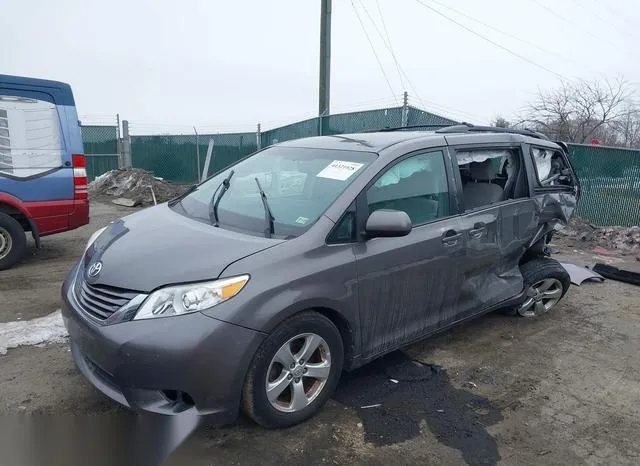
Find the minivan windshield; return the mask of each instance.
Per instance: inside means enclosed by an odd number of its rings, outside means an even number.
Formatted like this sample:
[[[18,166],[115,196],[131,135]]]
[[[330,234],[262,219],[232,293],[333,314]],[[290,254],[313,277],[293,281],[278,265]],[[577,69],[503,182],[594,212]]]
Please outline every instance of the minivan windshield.
[[[263,189],[274,222],[273,228],[274,237],[284,238],[301,235],[319,218],[348,185],[354,181],[375,158],[376,154],[367,152],[273,146],[265,149],[227,168],[201,184],[180,201],[181,210],[188,216],[214,224],[216,216],[220,227],[262,235],[265,231],[265,207],[258,187]],[[216,213],[211,214],[218,198]]]

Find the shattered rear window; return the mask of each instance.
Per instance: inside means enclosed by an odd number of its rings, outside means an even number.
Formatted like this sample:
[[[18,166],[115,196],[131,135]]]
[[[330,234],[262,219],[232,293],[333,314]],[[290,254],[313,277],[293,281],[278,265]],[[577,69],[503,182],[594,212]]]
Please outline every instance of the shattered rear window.
[[[456,152],[456,157],[459,168],[466,172],[469,164],[473,162],[483,162],[490,159],[490,163],[493,168],[496,175],[504,174],[504,171],[507,167],[509,161],[513,156],[513,150],[507,149],[475,149],[477,150],[461,151]]]
[[[539,181],[542,183],[548,179],[551,175],[553,150],[537,148],[533,147],[532,152],[533,156]]]

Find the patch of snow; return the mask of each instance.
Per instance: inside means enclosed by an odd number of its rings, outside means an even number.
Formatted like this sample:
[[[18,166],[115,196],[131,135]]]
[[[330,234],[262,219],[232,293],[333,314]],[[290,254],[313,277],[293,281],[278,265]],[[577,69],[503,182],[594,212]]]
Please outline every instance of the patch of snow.
[[[41,345],[51,343],[62,343],[66,341],[68,335],[64,325],[60,309],[46,316],[26,321],[17,321],[5,323],[0,323],[0,354],[5,355],[8,349],[28,345]]]

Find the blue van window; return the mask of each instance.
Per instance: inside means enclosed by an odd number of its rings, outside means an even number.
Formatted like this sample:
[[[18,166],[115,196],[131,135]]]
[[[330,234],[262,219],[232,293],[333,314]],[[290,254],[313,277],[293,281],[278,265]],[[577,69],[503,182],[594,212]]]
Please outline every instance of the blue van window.
[[[63,142],[58,113],[55,105],[47,101],[17,96],[5,95],[0,94],[0,174],[5,174],[20,178],[32,177],[41,173],[60,167],[63,161]]]

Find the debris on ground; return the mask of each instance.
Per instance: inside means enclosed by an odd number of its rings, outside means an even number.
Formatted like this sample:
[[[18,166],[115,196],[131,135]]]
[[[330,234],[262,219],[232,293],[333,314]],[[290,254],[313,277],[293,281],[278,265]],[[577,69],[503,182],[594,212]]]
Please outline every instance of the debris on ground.
[[[601,227],[597,227],[582,219],[578,218],[574,218],[567,226],[556,231],[557,236],[563,238],[565,243],[570,247],[581,245],[590,248],[597,247],[600,254],[612,255],[621,252],[635,252],[640,251],[640,226],[625,227],[615,226]]]
[[[128,207],[134,207],[138,205],[138,201],[133,199],[121,198],[117,198],[112,201],[114,204],[123,206]]]
[[[593,268],[594,272],[598,273],[604,277],[614,280],[632,284],[640,286],[640,273],[638,272],[621,269],[613,266],[600,263],[597,263]]]
[[[604,281],[604,277],[597,273],[585,267],[578,266],[578,265],[566,262],[559,262],[565,270],[566,270],[570,277],[572,284],[579,286],[586,281]]]
[[[361,406],[360,409],[366,409],[379,407],[382,405],[380,404],[375,404],[371,405]]]
[[[171,183],[161,178],[154,176],[152,172],[136,168],[111,170],[99,176],[89,184],[89,194],[98,197],[103,196],[116,198],[113,202],[117,204],[132,207],[139,205],[147,206],[165,202],[178,196],[186,190],[188,186]]]

